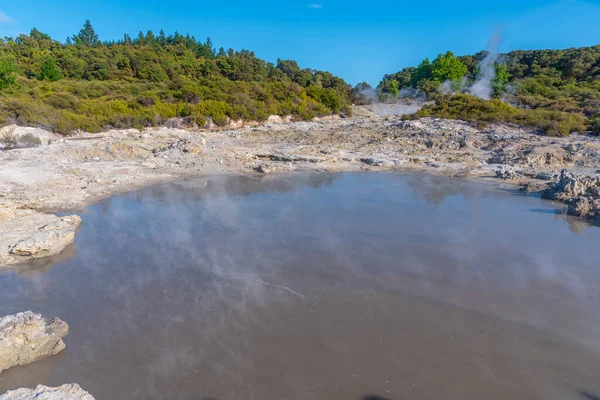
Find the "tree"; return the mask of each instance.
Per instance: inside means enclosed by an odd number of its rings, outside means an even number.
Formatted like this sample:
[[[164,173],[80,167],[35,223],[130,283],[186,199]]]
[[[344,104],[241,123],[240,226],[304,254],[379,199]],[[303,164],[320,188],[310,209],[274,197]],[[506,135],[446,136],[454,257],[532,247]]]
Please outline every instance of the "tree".
[[[367,82],[363,82],[356,85],[351,91],[351,99],[353,104],[358,105],[362,105],[371,104],[375,93],[371,86]]]
[[[411,87],[418,87],[419,83],[423,80],[432,79],[432,66],[430,60],[426,57],[411,75]]]
[[[439,54],[437,58],[431,63],[431,73],[432,79],[438,82],[443,82],[447,80],[453,81],[457,81],[463,78],[467,73],[467,68],[450,50],[445,54]]]
[[[97,46],[100,42],[99,41],[98,36],[95,31],[91,24],[90,20],[86,20],[83,27],[78,34],[73,36],[73,43],[83,45],[87,47],[93,47]]]
[[[399,94],[400,90],[398,82],[396,80],[392,80],[394,81],[391,81],[389,86],[388,88],[389,94],[390,92],[393,96],[397,96]]]
[[[44,34],[34,27],[31,31],[30,34],[30,36],[34,39],[38,41],[42,40],[46,40],[50,41],[52,39],[51,38],[48,34]]]
[[[5,59],[0,61],[0,90],[5,89],[15,84],[16,78],[17,69],[14,63],[10,60]]]
[[[37,79],[40,80],[57,81],[63,78],[62,72],[51,57],[46,57],[42,63],[40,73],[37,75]]]
[[[491,85],[495,96],[501,96],[504,92],[504,87],[509,81],[511,76],[508,71],[507,65],[505,63],[501,64],[495,64],[495,78],[492,80]]]

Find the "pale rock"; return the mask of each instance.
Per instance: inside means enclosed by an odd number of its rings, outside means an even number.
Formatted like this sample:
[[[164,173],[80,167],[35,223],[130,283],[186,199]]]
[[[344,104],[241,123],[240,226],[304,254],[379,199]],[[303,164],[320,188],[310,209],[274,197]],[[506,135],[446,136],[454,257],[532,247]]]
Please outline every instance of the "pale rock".
[[[93,396],[84,390],[77,384],[66,384],[59,387],[50,387],[39,385],[34,389],[23,388],[10,391],[0,396],[0,400],[94,400]]]
[[[46,320],[39,314],[28,311],[0,318],[0,372],[13,366],[29,364],[43,357],[57,354],[66,348],[62,338],[67,335],[69,328],[65,322],[58,318]]]
[[[81,223],[81,217],[74,215],[72,216],[62,217],[55,221],[41,227],[29,235],[23,238],[10,247],[9,253],[14,256],[36,258],[40,258],[59,253],[69,244],[73,242],[76,230]]]

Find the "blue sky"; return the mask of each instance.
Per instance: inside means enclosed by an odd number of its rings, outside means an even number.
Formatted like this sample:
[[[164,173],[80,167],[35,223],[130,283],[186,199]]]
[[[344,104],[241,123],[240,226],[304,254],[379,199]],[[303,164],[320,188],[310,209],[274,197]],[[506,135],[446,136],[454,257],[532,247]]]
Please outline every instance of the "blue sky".
[[[199,38],[210,36],[217,47],[254,50],[259,57],[275,62],[277,58],[297,60],[302,67],[328,70],[354,84],[363,81],[376,85],[383,75],[417,63],[425,57],[434,58],[438,53],[451,50],[458,54],[471,54],[485,48],[493,32],[501,32],[503,39],[500,50],[574,47],[600,44],[600,0],[567,0],[553,1],[531,0],[476,1],[456,0],[374,0],[369,2],[354,0],[255,0],[251,2],[241,0],[211,1],[106,0],[102,1],[30,0],[26,2],[0,1],[0,36],[13,36],[27,32],[34,26],[60,41],[78,31],[85,20],[89,18],[102,40],[116,39],[126,32],[133,36],[143,30],[189,33]]]

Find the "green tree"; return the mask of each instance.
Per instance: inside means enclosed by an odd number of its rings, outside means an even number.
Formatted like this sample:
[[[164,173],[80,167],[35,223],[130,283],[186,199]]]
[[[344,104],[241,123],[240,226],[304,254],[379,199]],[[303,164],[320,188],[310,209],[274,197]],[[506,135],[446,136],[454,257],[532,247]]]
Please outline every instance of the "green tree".
[[[390,82],[388,89],[389,93],[390,93],[394,96],[396,96],[399,94],[400,90],[398,82],[395,80],[394,80]]]
[[[100,42],[99,41],[98,36],[95,31],[91,24],[90,20],[86,20],[83,27],[78,34],[73,36],[73,42],[77,44],[83,45],[87,47],[93,47],[97,46]]]
[[[432,66],[430,61],[427,57],[426,59],[422,61],[416,69],[411,75],[411,79],[410,82],[412,87],[418,87],[419,83],[423,80],[432,79]]]
[[[7,59],[3,59],[5,60],[0,60],[0,90],[5,89],[15,84],[16,78],[17,69],[14,63]]]
[[[439,54],[437,58],[431,63],[431,73],[432,79],[440,83],[448,80],[453,81],[457,81],[463,78],[467,73],[467,67],[451,52],[449,51],[444,54]]]
[[[495,64],[495,78],[491,83],[493,91],[495,96],[499,96],[503,94],[505,85],[509,82],[511,75],[508,71],[507,65],[505,63],[501,64]]]
[[[56,81],[62,79],[63,75],[61,70],[56,64],[54,60],[50,57],[46,57],[42,63],[40,72],[37,76],[37,80],[41,80]]]
[[[52,39],[51,38],[48,34],[44,34],[34,27],[31,31],[30,34],[30,36],[34,39],[38,41],[42,40],[46,40],[50,41]]]

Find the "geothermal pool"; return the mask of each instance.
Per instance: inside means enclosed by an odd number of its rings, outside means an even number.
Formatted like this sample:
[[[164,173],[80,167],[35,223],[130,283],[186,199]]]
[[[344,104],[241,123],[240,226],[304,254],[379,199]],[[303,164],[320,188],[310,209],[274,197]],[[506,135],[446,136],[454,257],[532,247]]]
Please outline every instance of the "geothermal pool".
[[[0,272],[0,316],[30,309],[47,317],[59,316],[71,325],[65,353],[1,373],[0,391],[43,384],[54,386],[75,381],[99,400],[112,399],[279,399],[402,400],[425,399],[597,399],[600,395],[600,230],[565,216],[562,206],[495,185],[426,175],[389,173],[350,173],[252,177],[211,177],[154,186],[104,200],[87,208],[74,244],[57,257]]]

